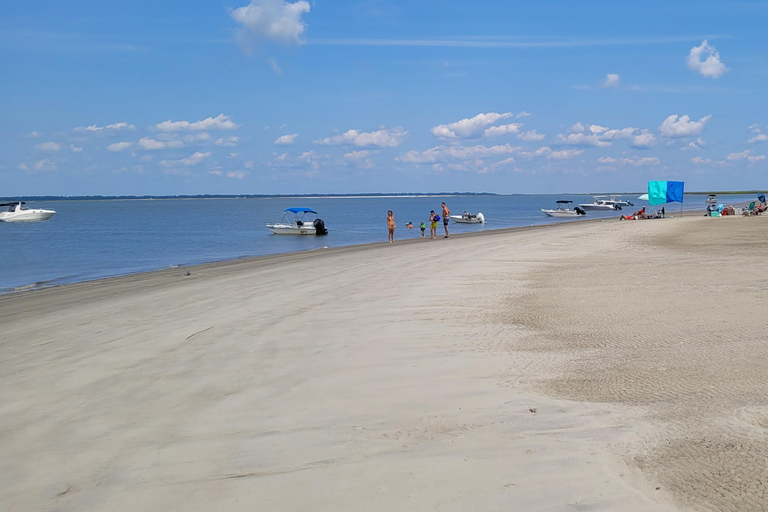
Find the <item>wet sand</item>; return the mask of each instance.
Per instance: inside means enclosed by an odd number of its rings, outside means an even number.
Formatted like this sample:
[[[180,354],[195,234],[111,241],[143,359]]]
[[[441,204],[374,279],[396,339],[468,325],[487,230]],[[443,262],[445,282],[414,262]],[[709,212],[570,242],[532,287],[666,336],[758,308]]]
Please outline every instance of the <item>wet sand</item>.
[[[768,393],[765,338],[768,270],[759,244],[768,226],[766,218],[690,218],[665,220],[585,222],[440,239],[341,248],[176,269],[0,296],[0,502],[6,510],[563,510],[760,510],[767,507]]]

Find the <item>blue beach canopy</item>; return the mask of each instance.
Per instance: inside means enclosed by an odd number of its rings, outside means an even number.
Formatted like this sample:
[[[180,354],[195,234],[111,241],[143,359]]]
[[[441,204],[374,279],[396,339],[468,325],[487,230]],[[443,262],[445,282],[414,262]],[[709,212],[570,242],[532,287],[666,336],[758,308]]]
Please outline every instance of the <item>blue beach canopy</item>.
[[[652,205],[664,204],[674,202],[679,202],[683,204],[684,182],[676,181],[648,181],[648,191],[649,203]]]
[[[284,212],[303,213],[312,213],[316,214],[317,212],[313,211],[312,209],[306,208],[288,208],[284,210]]]

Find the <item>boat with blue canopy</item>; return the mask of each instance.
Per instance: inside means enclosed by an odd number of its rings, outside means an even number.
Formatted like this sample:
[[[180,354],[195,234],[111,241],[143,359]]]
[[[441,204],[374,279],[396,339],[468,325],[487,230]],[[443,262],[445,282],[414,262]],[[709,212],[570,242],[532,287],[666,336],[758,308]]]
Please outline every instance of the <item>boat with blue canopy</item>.
[[[309,208],[286,208],[284,212],[283,216],[280,222],[273,224],[266,224],[266,227],[275,234],[288,235],[325,235],[328,233],[323,220],[317,217],[317,212]]]

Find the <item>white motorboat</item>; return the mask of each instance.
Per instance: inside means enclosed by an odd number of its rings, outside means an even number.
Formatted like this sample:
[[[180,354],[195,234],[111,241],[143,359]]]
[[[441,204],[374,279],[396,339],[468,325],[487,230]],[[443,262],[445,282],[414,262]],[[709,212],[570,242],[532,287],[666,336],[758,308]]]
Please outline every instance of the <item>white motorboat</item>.
[[[317,212],[307,208],[289,208],[284,211],[283,219],[278,223],[265,225],[270,230],[275,234],[286,235],[326,235],[328,232],[322,219],[317,218]],[[313,221],[310,215],[315,217]]]
[[[587,203],[579,204],[579,207],[586,211],[604,211],[621,210],[621,206],[617,204],[608,202],[609,201],[608,196],[594,196],[593,203]]]
[[[557,200],[555,209],[539,209],[548,216],[553,217],[571,218],[586,215],[585,211],[579,207],[571,209],[572,201],[562,200]]]
[[[54,210],[36,209],[29,209],[24,206],[25,202],[17,201],[19,202],[6,203],[0,204],[0,207],[8,207],[8,210],[0,212],[0,222],[34,222],[47,220],[56,213]]]
[[[486,222],[483,214],[479,212],[477,214],[473,214],[469,212],[465,211],[460,215],[453,215],[448,218],[452,219],[454,222],[459,223],[482,224]]]
[[[605,203],[618,205],[618,206],[622,207],[627,206],[635,206],[632,202],[624,200],[622,200],[620,195],[612,195],[608,198],[610,199],[605,200]]]

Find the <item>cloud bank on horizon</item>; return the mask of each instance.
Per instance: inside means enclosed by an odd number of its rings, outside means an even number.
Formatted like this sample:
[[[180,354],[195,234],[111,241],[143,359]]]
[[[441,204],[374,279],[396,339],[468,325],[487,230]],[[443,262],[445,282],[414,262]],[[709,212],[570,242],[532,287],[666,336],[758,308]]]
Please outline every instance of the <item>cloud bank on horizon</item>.
[[[168,49],[154,38],[138,32],[117,40],[99,25],[91,36],[98,51],[121,56],[113,62],[85,57],[81,48],[66,49],[66,27],[50,12],[51,40],[58,41],[63,66],[50,70],[40,66],[47,49],[30,43],[0,46],[0,54],[16,63],[16,85],[0,90],[15,106],[3,122],[4,143],[0,171],[7,194],[261,193],[376,192],[455,190],[506,192],[641,190],[648,179],[696,180],[691,189],[759,188],[765,180],[768,122],[758,71],[752,40],[766,37],[758,23],[735,7],[732,13],[706,14],[708,3],[676,3],[679,30],[648,38],[648,27],[657,26],[652,10],[617,5],[600,14],[616,21],[632,19],[619,38],[592,20],[590,9],[556,1],[559,8],[584,22],[585,33],[557,39],[540,6],[528,6],[523,21],[501,28],[481,7],[470,14],[449,2],[432,38],[422,31],[429,10],[403,2],[383,2],[389,7],[311,4],[304,0],[254,0],[218,12],[205,3],[193,0],[187,9],[198,28],[163,36]],[[32,29],[35,12],[21,8],[15,15]],[[69,98],[74,108],[59,112],[52,109],[55,98]],[[516,14],[508,5],[495,15],[501,19]],[[73,10],[86,19],[85,5],[75,1]],[[686,8],[695,5],[704,13],[692,17]],[[50,72],[56,80],[38,80]]]

